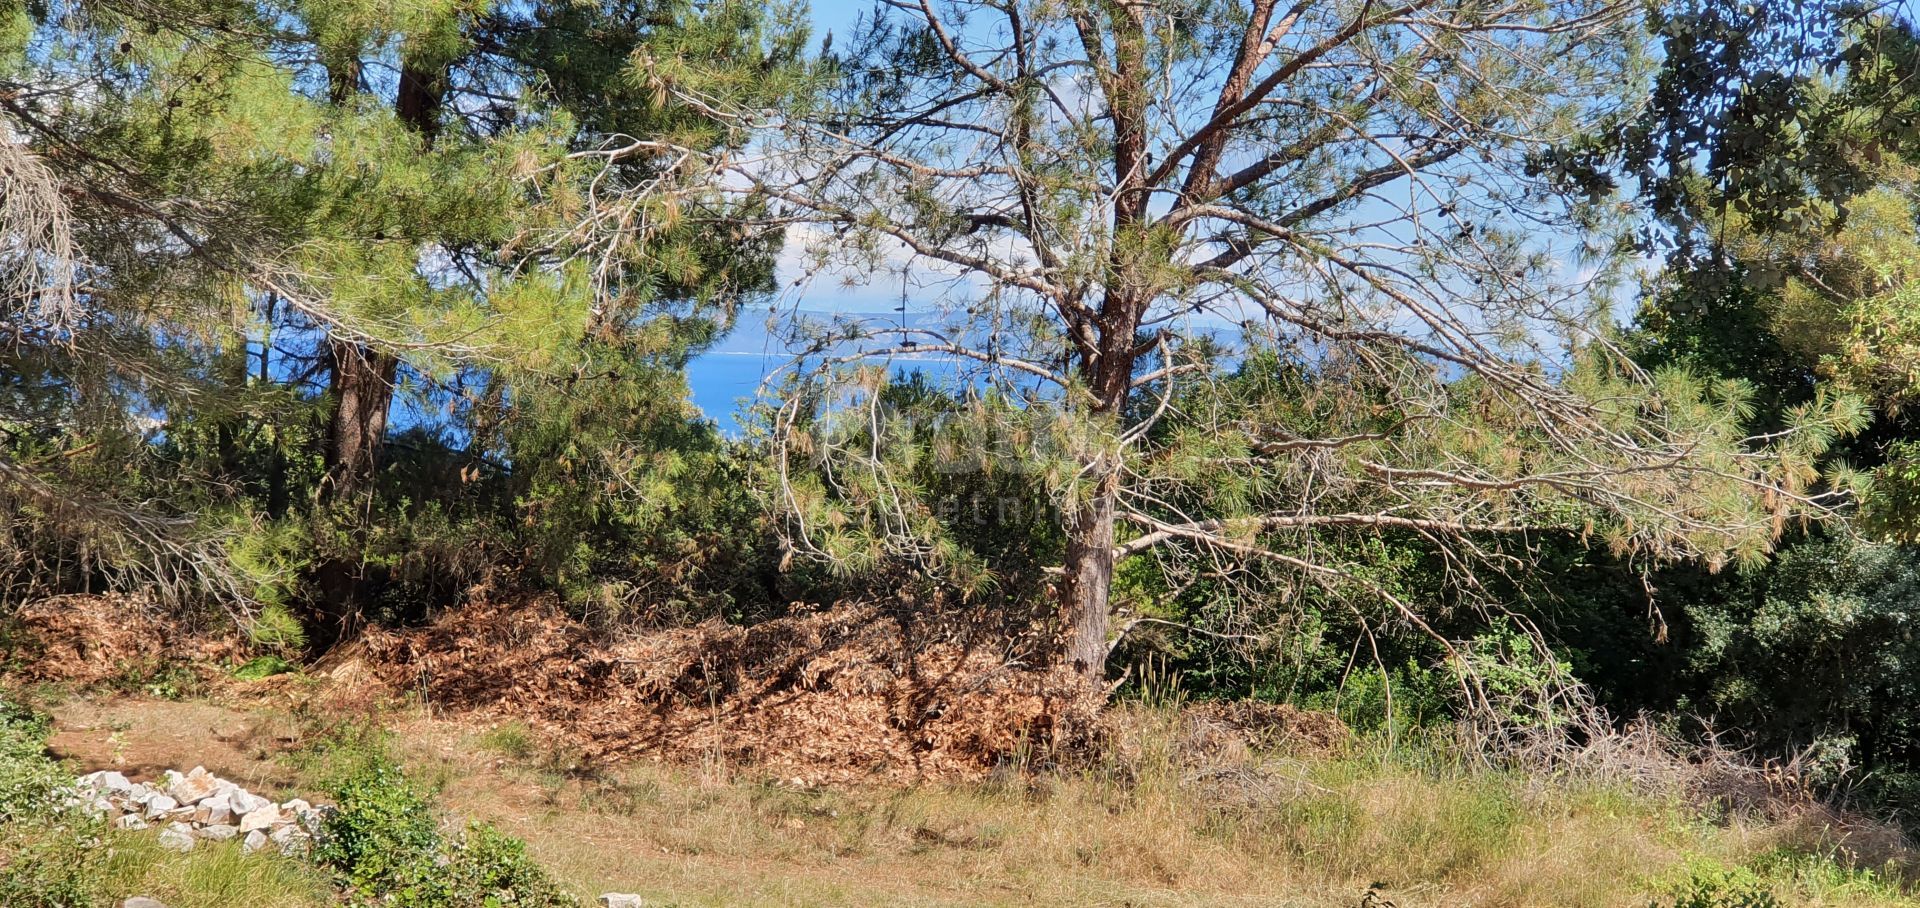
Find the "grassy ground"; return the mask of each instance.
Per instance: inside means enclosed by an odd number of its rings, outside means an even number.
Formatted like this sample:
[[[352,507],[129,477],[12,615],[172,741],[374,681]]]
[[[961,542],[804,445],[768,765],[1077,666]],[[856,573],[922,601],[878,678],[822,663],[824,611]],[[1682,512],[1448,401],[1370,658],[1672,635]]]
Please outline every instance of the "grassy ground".
[[[1371,886],[1400,906],[1765,906],[1768,895],[1787,905],[1854,906],[1906,904],[1900,866],[1843,867],[1830,832],[1810,823],[1719,822],[1620,789],[1571,785],[1469,768],[1415,750],[1360,747],[1338,755],[1264,754],[1201,763],[1190,759],[1167,712],[1135,711],[1112,761],[1090,770],[908,788],[809,788],[719,767],[585,767],[520,725],[481,726],[411,714],[388,715],[392,747],[453,815],[488,820],[525,839],[533,856],[583,897],[610,890],[640,892],[653,904],[692,906],[1340,906],[1360,904]],[[270,707],[71,697],[55,704],[55,749],[84,768],[114,767],[149,772],[198,764],[280,795],[311,794],[319,765],[307,721]],[[148,847],[130,847],[120,859],[127,892],[157,895],[176,907],[324,904],[324,889],[296,867],[229,856],[173,858]]]

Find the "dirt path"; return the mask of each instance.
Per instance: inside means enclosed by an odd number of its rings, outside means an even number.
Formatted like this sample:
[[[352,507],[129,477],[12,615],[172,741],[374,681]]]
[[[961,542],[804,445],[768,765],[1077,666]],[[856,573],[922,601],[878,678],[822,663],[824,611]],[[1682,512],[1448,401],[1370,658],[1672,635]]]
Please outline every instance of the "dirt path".
[[[299,778],[274,757],[293,742],[288,725],[268,715],[250,713],[215,704],[115,697],[103,699],[73,698],[52,708],[57,728],[49,745],[54,754],[75,764],[83,772],[105,769],[118,771],[139,782],[157,779],[167,769],[185,770],[198,765],[253,790],[283,798],[311,794],[297,790]]]

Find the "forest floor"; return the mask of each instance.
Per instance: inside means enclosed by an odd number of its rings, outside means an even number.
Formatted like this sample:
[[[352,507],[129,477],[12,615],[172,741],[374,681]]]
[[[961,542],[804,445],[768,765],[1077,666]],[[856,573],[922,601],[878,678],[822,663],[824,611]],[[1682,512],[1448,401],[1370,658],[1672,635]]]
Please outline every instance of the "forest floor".
[[[968,639],[933,635],[872,609],[839,609],[741,628],[705,625],[603,642],[538,601],[463,610],[422,629],[375,633],[312,666],[246,681],[247,652],[229,637],[173,637],[164,621],[139,622],[139,609],[93,596],[23,613],[3,676],[8,696],[53,716],[52,751],[79,772],[114,769],[138,781],[199,765],[262,795],[325,802],[326,753],[373,731],[412,778],[433,790],[449,824],[483,820],[525,840],[530,855],[588,903],[602,891],[641,893],[654,906],[934,908],[938,906],[1176,906],[1734,908],[1919,905],[1920,855],[1892,828],[1839,816],[1813,803],[1734,816],[1628,785],[1488,768],[1442,743],[1390,743],[1353,735],[1331,716],[1260,704],[1116,704],[1095,713],[1042,674],[1009,672]],[[158,895],[172,908],[317,908],[334,903],[326,880],[306,865],[226,854],[173,856],[135,842],[121,895]]]
[[[640,762],[590,766],[522,725],[430,715],[416,705],[382,714],[394,748],[414,776],[434,786],[451,818],[485,819],[526,840],[531,854],[584,898],[606,891],[640,892],[651,904],[693,906],[1347,906],[1364,904],[1371,885],[1398,906],[1647,906],[1695,881],[1756,872],[1788,905],[1910,905],[1898,866],[1871,871],[1841,867],[1823,830],[1792,822],[1712,822],[1625,791],[1564,786],[1526,778],[1393,758],[1365,750],[1272,757],[1251,768],[1207,774],[1179,769],[1177,734],[1164,712],[1137,711],[1129,772],[1092,771],[915,785],[807,785],[731,766]],[[313,719],[277,695],[180,700],[42,685],[31,696],[56,719],[53,749],[81,770],[114,769],[138,778],[198,765],[266,794],[325,799],[297,756],[312,745]],[[176,908],[216,908],[227,903],[181,891],[169,903]]]

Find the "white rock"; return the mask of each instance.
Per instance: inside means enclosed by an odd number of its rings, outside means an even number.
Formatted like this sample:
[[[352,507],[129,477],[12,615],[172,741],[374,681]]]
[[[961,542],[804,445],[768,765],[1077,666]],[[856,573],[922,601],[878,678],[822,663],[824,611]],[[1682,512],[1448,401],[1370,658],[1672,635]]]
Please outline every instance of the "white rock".
[[[227,800],[235,815],[245,815],[266,806],[272,806],[272,802],[251,793],[241,788],[236,788],[228,793]]]
[[[182,806],[166,812],[163,818],[166,822],[192,824],[197,814],[197,808]]]
[[[111,793],[124,793],[132,787],[132,783],[121,773],[114,771],[98,771],[82,778],[83,782],[94,788]]]
[[[274,829],[268,836],[270,840],[279,850],[282,854],[291,855],[302,855],[308,850],[311,837],[295,827],[285,826]]]
[[[256,829],[247,833],[243,841],[243,851],[249,853],[257,851],[263,848],[268,844],[269,838],[264,831]]]
[[[149,828],[147,822],[136,814],[129,813],[115,819],[112,823],[113,828],[127,830],[141,830]]]
[[[184,805],[195,805],[209,799],[222,792],[225,782],[205,770],[204,767],[196,766],[185,775],[175,779],[170,775],[168,789],[170,795]]]
[[[618,893],[604,893],[598,897],[598,904],[604,908],[644,908],[644,902],[641,896],[636,894]]]
[[[307,811],[312,810],[312,805],[303,799],[298,798],[294,798],[280,805],[287,811],[297,816],[298,815]]]
[[[233,825],[209,825],[196,828],[194,832],[199,838],[217,841],[222,841],[231,839],[238,835],[240,831]]]
[[[135,783],[126,790],[126,797],[130,800],[137,803],[143,803],[154,794],[154,790],[149,786],[143,783]]]
[[[130,897],[119,903],[119,908],[168,908],[165,904],[157,900],[141,896]]]
[[[196,841],[193,835],[185,827],[178,825],[169,825],[161,830],[158,835],[158,842],[161,847],[171,851],[182,852],[188,852],[192,850]]]
[[[267,804],[245,814],[240,820],[239,825],[240,832],[249,832],[267,829],[277,824],[281,818],[280,808],[272,804]]]
[[[153,793],[145,802],[145,814],[148,819],[156,819],[178,808],[179,804],[175,799],[165,794]]]
[[[316,807],[306,812],[296,814],[298,825],[304,830],[310,833],[318,833],[323,829],[331,807]]]
[[[206,809],[207,816],[200,818],[196,813],[196,821],[204,825],[226,825],[233,822],[235,815],[225,798],[217,796],[201,803],[197,809]]]

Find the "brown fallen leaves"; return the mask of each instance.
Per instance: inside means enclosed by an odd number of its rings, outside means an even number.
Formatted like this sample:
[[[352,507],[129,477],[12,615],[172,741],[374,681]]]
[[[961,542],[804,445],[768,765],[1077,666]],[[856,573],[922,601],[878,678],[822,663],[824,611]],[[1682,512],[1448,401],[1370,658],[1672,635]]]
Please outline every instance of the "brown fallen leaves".
[[[712,621],[691,627],[645,630],[610,639],[569,616],[551,596],[483,593],[420,628],[373,631],[324,657],[308,674],[238,683],[228,673],[248,655],[231,632],[189,633],[132,597],[68,596],[37,603],[18,612],[14,678],[109,685],[163,665],[189,665],[203,687],[249,698],[283,692],[325,703],[331,715],[372,713],[398,698],[415,697],[436,714],[519,720],[536,730],[545,745],[591,763],[642,759],[752,767],[755,772],[805,784],[978,778],[998,768],[1077,762],[1116,737],[1113,714],[1102,710],[1106,692],[1086,689],[1073,675],[1026,668],[1017,657],[1032,643],[1006,639],[1005,632],[901,605],[845,604],[745,626]],[[1215,762],[1278,743],[1320,751],[1343,745],[1350,734],[1335,718],[1266,703],[1192,704],[1180,715],[1182,747]]]
[[[995,646],[946,638],[923,639],[905,619],[872,605],[845,605],[745,627],[711,622],[688,628],[652,631],[606,643],[544,599],[504,602],[481,602],[447,613],[428,627],[402,632],[372,631],[362,642],[362,657],[392,690],[421,692],[435,710],[469,711],[518,719],[576,746],[588,760],[652,756],[677,761],[722,761],[809,783],[975,777],[1007,762],[1070,748],[1094,733],[1099,698],[1069,677],[1016,667]]]

